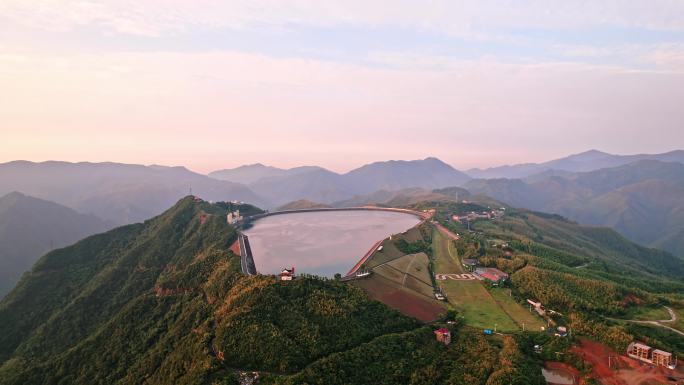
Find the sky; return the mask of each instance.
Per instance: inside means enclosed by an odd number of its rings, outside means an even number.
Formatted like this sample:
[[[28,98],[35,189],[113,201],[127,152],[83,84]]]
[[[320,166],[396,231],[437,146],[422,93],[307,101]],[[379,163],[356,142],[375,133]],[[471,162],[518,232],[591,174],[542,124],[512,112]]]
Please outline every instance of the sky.
[[[437,157],[460,169],[547,160],[592,149],[621,154],[662,152],[684,147],[684,0],[518,0],[514,1],[288,0],[213,1],[209,0],[0,0],[0,162],[15,160],[115,161],[128,163],[182,165],[201,173],[257,162],[283,167],[314,164],[343,172],[372,161]]]

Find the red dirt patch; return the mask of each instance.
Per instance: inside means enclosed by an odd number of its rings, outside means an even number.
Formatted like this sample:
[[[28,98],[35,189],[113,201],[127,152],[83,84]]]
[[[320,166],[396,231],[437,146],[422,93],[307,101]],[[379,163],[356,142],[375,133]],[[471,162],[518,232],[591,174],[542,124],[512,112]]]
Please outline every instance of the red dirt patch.
[[[241,255],[240,244],[239,239],[238,239],[230,246],[229,250],[234,253],[234,254],[239,256]]]
[[[678,378],[684,378],[684,375],[668,369],[643,364],[635,360],[619,354],[613,350],[606,346],[597,342],[585,339],[580,339],[580,344],[572,348],[573,352],[592,365],[593,369],[590,377],[595,378],[605,385],[632,385],[665,384],[669,383],[667,377],[672,375]],[[608,366],[609,355],[611,366]]]

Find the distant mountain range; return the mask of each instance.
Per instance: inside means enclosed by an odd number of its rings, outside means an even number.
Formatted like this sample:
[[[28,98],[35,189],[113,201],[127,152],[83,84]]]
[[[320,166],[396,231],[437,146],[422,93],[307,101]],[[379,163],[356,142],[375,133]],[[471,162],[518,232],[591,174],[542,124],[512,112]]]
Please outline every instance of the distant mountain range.
[[[615,155],[595,150],[591,150],[582,153],[542,163],[531,163],[501,166],[484,169],[470,169],[465,172],[473,178],[480,179],[503,178],[525,178],[535,174],[547,172],[551,170],[559,171],[580,172],[594,171],[599,169],[619,166],[641,160],[657,160],[667,162],[675,162],[684,163],[684,150],[679,150],[658,154]]]
[[[270,166],[266,166],[260,163],[255,164],[246,165],[231,169],[225,169],[212,172],[208,174],[211,178],[245,184],[250,184],[264,178],[277,177],[285,177],[318,170],[324,170],[323,168],[315,166],[304,166],[287,169],[283,169]]]
[[[235,169],[217,171],[209,174],[211,177],[234,181],[250,181],[248,185],[254,192],[270,201],[272,206],[279,206],[295,200],[306,199],[327,204],[380,190],[397,190],[417,187],[429,189],[459,185],[468,181],[470,177],[436,158],[427,158],[422,160],[377,162],[360,167],[344,174],[340,174],[318,167],[302,167],[286,170],[260,165],[243,166]]]
[[[0,299],[16,284],[23,273],[28,270],[40,256],[51,250],[69,245],[89,235],[101,232],[113,227],[113,223],[108,223],[92,215],[86,215],[78,213],[72,209],[50,202],[14,192],[0,197]]]
[[[621,166],[580,173],[555,173],[549,172],[524,179],[481,179],[469,181],[464,187],[474,193],[485,194],[514,206],[560,214],[584,224],[612,227],[629,238],[642,244],[667,250],[679,255],[684,255],[684,164],[675,162],[664,162],[653,160],[641,160]]]
[[[265,206],[267,202],[242,184],[219,180],[192,172],[183,167],[148,166],[113,163],[73,163],[52,161],[39,163],[21,161],[0,164],[0,195],[15,191],[61,204],[86,214],[92,214],[120,225],[142,221],[160,213],[191,191],[207,200],[239,200]]]
[[[150,166],[110,163],[25,162],[19,161],[0,164],[0,194],[17,191],[69,207],[79,212],[94,215],[117,224],[138,222],[158,214],[190,191],[207,200],[219,201],[240,200],[273,210],[280,207],[307,207],[312,205],[355,206],[370,204],[393,205],[413,204],[420,201],[461,200],[468,196],[468,191],[481,197],[485,195],[514,206],[561,214],[581,223],[612,227],[637,242],[684,255],[684,205],[680,175],[684,162],[684,151],[679,150],[661,154],[613,155],[593,150],[544,163],[505,166],[483,170],[469,170],[470,176],[435,158],[409,161],[389,161],[372,163],[342,174],[315,166],[308,166],[285,169],[257,164],[222,170],[202,175],[180,167]],[[505,175],[510,178],[471,178]]]

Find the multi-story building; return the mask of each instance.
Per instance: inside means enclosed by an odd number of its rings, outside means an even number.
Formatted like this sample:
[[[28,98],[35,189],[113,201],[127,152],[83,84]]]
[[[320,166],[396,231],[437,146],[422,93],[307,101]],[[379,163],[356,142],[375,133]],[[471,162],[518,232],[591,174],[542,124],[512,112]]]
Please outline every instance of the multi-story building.
[[[644,344],[636,342],[631,342],[627,349],[627,355],[630,357],[646,363],[668,368],[673,370],[676,366],[676,360],[671,353],[656,349]]]

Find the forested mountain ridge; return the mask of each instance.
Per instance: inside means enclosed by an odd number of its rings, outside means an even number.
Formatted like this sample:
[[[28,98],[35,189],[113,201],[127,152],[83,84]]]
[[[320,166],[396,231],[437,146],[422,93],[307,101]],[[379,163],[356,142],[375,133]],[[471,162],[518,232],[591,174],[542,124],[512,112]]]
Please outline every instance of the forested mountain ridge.
[[[71,209],[58,204],[27,196],[18,192],[12,192],[0,198],[0,298],[10,291],[19,280],[22,273],[30,269],[34,262],[45,253],[50,250],[68,245],[89,235],[104,231],[112,227],[112,224],[94,216],[81,214]]]
[[[82,162],[76,163],[52,161],[41,162],[15,161],[0,164],[0,195],[15,191],[63,205],[85,214],[92,214],[119,225],[139,222],[161,213],[191,191],[209,200],[220,201],[238,200],[260,205],[266,202],[243,184],[217,180],[191,171],[183,167],[151,166],[107,162],[99,163]]]
[[[296,384],[366,384],[371,377],[376,384],[415,383],[453,384],[453,378],[468,378],[470,383],[484,384],[491,376],[501,380],[487,384],[543,384],[538,364],[522,353],[518,337],[504,337],[504,350],[513,358],[504,362],[495,358],[503,351],[499,341],[488,341],[478,332],[452,324],[454,337],[470,343],[447,348],[436,342],[431,329],[370,299],[360,289],[335,281],[303,277],[291,282],[281,282],[270,276],[245,276],[239,272],[240,259],[228,249],[236,238],[236,230],[225,222],[226,205],[207,203],[188,196],[158,217],[87,238],[71,246],[46,254],[0,304],[0,384],[236,384],[236,373],[249,369],[263,372],[263,383]],[[472,362],[472,354],[480,354],[484,360]],[[370,365],[365,359],[375,357]]]

